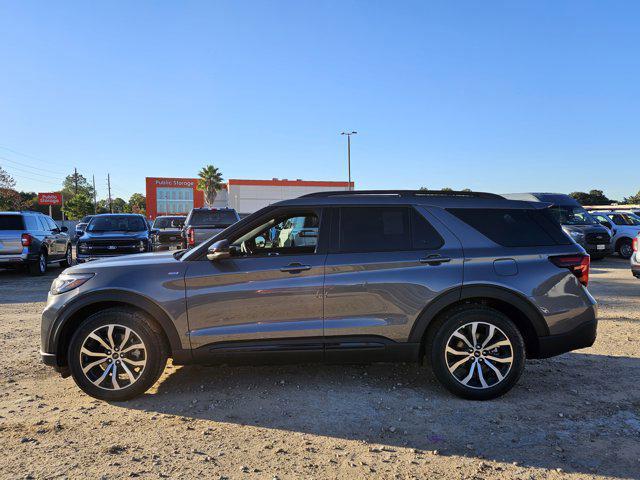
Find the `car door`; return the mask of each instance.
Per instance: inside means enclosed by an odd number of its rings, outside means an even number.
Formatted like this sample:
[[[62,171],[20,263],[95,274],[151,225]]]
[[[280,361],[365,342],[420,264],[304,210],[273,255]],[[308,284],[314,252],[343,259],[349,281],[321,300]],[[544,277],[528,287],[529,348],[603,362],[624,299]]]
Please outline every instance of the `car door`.
[[[295,218],[312,216],[321,219],[322,209],[311,208],[281,209],[273,210],[248,224],[245,228],[237,230],[229,240],[231,253],[229,258],[212,261],[205,258],[190,262],[185,279],[190,335],[194,355],[215,358],[219,355],[229,361],[234,354],[246,354],[248,350],[257,355],[261,354],[286,356],[287,351],[299,359],[318,360],[322,358],[324,264],[326,259],[326,248],[321,238],[315,245],[293,246],[282,241],[281,231]]]
[[[66,252],[67,235],[63,233],[52,218],[48,216],[44,216],[45,220],[47,224],[53,238],[53,247],[55,254],[55,259],[59,259],[63,257]],[[50,257],[53,261],[53,257],[50,253]]]
[[[460,241],[424,208],[407,205],[366,205],[362,206],[343,206],[332,211],[331,242],[325,269],[325,281],[324,326],[326,357],[329,361],[366,360],[368,350],[378,357],[393,350],[391,346],[400,342],[407,342],[413,325],[426,306],[440,295],[462,285],[463,257]]]
[[[57,254],[57,248],[55,238],[55,233],[51,231],[51,227],[47,221],[46,217],[43,215],[37,215],[36,217],[39,225],[40,225],[39,239],[46,248],[47,250],[49,260],[53,260]]]

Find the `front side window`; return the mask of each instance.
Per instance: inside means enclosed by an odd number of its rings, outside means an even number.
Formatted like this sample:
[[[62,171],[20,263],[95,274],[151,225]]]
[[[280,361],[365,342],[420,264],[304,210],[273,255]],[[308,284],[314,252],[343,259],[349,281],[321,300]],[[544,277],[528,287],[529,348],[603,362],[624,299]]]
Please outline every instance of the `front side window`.
[[[271,218],[260,225],[243,234],[232,243],[232,251],[238,256],[269,255],[304,254],[312,254],[316,252],[319,235],[319,216],[314,212],[302,212],[281,215]]]

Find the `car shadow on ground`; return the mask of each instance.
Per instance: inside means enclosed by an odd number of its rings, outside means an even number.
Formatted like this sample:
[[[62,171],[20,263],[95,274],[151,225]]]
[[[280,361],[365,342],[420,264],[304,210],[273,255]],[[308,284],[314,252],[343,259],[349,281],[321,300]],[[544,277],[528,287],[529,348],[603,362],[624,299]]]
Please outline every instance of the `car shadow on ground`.
[[[505,397],[487,402],[466,401],[452,396],[436,384],[427,369],[414,365],[329,366],[325,365],[238,367],[169,367],[171,372],[158,386],[157,391],[119,406],[197,419],[282,430],[419,450],[438,450],[440,455],[466,456],[589,475],[596,473],[621,478],[638,477],[640,454],[640,392],[636,386],[640,374],[640,358],[571,353],[550,360],[530,361],[519,384]]]
[[[0,300],[0,305],[39,302],[45,302],[51,283],[64,270],[56,264],[50,264],[45,275],[31,275],[23,269],[0,269],[0,289],[2,293]]]

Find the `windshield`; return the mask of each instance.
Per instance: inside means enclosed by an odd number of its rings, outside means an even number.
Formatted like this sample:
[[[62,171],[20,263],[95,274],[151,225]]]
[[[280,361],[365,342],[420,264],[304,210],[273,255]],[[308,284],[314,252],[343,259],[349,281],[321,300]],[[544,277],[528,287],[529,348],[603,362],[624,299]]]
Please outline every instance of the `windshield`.
[[[189,225],[196,226],[204,226],[216,228],[225,228],[235,223],[237,218],[234,210],[194,210],[191,215]]]
[[[89,215],[84,217],[80,220],[80,223],[86,223],[90,222],[90,221],[93,217],[93,215]]]
[[[561,225],[595,225],[599,223],[582,207],[578,206],[559,206],[555,205],[551,207],[551,212]]]
[[[132,232],[137,231],[143,231],[147,230],[147,225],[145,221],[142,217],[126,215],[110,215],[106,216],[98,216],[93,218],[90,222],[86,231],[93,232],[120,231]]]
[[[22,220],[22,216],[18,215],[0,215],[0,230],[22,230],[24,229]]]
[[[153,228],[157,229],[178,228],[182,228],[184,224],[185,217],[159,217],[154,221]]]

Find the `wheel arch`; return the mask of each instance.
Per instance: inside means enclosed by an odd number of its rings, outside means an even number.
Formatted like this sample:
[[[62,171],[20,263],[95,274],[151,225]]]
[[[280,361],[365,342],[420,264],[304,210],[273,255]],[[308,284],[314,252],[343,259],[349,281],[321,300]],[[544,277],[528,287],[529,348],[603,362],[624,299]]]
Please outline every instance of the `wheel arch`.
[[[446,312],[461,305],[484,305],[496,309],[509,317],[520,331],[523,337],[529,358],[536,358],[539,354],[539,337],[549,335],[548,326],[538,309],[523,295],[503,287],[492,285],[471,285],[457,288],[442,294],[427,306],[419,316],[410,334],[409,341],[421,343],[421,358],[426,350],[425,340],[431,328],[437,327],[438,319],[443,317]]]
[[[190,350],[183,350],[179,335],[169,315],[158,305],[147,297],[128,291],[111,290],[97,292],[84,296],[69,304],[58,318],[52,329],[52,334],[49,341],[49,351],[55,352],[58,366],[66,366],[66,354],[72,335],[87,317],[97,312],[108,308],[119,307],[134,309],[143,313],[156,324],[157,330],[163,334],[169,348],[170,356],[184,361],[183,357],[190,355]]]
[[[617,239],[615,244],[614,251],[619,252],[619,250],[623,243],[631,243],[633,242],[633,238],[629,236],[622,236]]]

